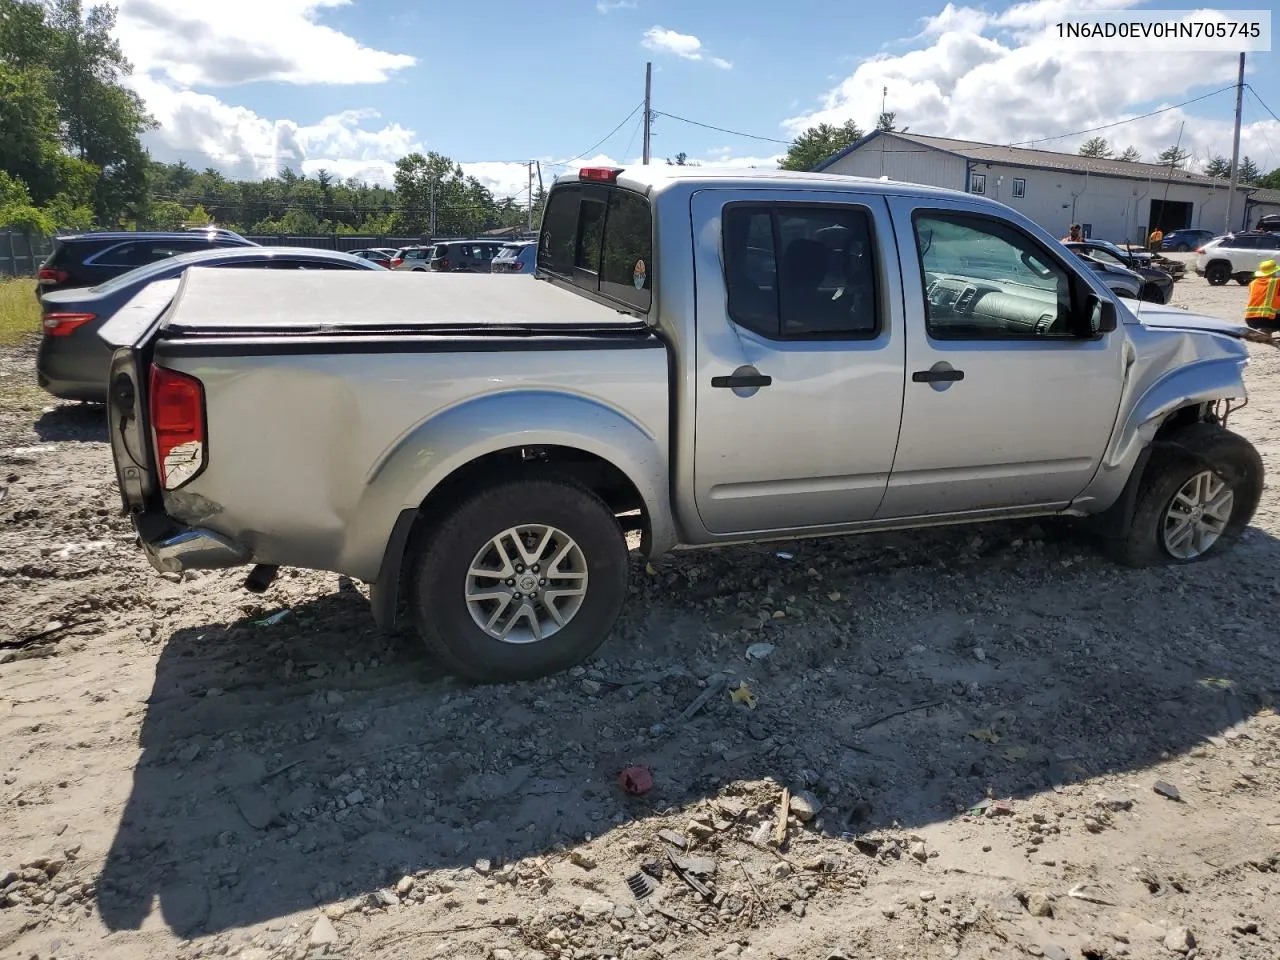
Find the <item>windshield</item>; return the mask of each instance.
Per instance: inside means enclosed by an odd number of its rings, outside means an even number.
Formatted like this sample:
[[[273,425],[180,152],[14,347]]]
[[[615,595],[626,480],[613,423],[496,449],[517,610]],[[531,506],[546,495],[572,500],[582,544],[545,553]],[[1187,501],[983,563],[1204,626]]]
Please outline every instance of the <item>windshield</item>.
[[[504,245],[496,254],[495,259],[504,259],[502,260],[517,259],[525,245],[514,244]]]

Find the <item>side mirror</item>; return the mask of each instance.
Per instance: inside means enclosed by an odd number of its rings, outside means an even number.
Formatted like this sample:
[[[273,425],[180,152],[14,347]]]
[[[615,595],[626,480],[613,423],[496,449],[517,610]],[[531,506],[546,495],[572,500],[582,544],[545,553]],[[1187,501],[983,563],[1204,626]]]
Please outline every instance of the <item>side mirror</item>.
[[[1085,336],[1098,336],[1105,333],[1113,332],[1117,329],[1118,321],[1117,309],[1115,303],[1109,299],[1105,299],[1091,294],[1089,308],[1089,325]]]

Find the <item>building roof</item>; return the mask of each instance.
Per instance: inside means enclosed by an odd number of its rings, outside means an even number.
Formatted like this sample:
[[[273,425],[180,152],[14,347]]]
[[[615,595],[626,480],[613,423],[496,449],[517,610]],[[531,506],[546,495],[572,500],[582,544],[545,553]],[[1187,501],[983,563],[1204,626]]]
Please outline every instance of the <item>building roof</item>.
[[[875,131],[818,164],[817,170],[822,171],[880,136],[885,136],[924,148],[944,152],[978,163],[996,163],[1030,168],[1140,180],[1164,180],[1169,178],[1169,167],[1162,164],[1123,161],[1112,158],[1096,158],[1045,150],[1000,145],[950,138],[908,133]],[[1178,169],[1173,172],[1172,181],[1215,187],[1229,187],[1228,181]]]
[[[1249,199],[1252,204],[1276,205],[1280,205],[1280,190],[1264,188],[1257,188],[1252,190]]]

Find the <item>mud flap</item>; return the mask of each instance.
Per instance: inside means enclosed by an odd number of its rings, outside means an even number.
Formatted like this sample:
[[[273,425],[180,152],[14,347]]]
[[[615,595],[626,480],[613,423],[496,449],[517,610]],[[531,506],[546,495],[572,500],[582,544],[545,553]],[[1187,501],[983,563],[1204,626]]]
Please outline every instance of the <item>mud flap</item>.
[[[402,511],[397,518],[389,538],[377,579],[370,586],[370,601],[374,622],[381,630],[391,630],[396,623],[400,602],[405,558],[410,535],[419,515],[419,510],[410,508]]]

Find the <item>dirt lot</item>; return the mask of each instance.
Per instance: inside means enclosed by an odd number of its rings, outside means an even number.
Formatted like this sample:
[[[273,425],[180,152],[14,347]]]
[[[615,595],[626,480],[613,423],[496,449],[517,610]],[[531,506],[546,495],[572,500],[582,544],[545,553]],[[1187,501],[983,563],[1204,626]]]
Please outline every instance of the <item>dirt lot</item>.
[[[1280,563],[1280,351],[1255,347],[1250,403],[1232,422],[1260,447],[1272,476],[1254,526],[1233,552],[1191,568],[1123,571],[1045,523],[725,550],[636,563],[626,617],[589,669],[538,683],[475,689],[443,676],[408,636],[386,638],[373,630],[361,588],[328,575],[290,572],[264,598],[245,593],[235,572],[168,581],[150,571],[122,519],[99,411],[52,403],[32,386],[32,346],[0,351],[0,750],[5,829],[0,837],[0,958],[595,958],[774,958],[1133,957],[1276,958],[1280,948],[1280,647],[1275,572]],[[1237,318],[1246,292],[1187,278],[1174,302]],[[653,770],[653,790],[631,797],[618,786],[618,772],[635,763]],[[771,845],[783,785],[796,798],[782,851]],[[654,894],[637,903],[626,879],[660,874]],[[659,829],[678,839],[683,872],[668,860]],[[679,717],[710,683],[713,696],[691,719]],[[748,659],[750,645],[772,644],[764,659]]]

